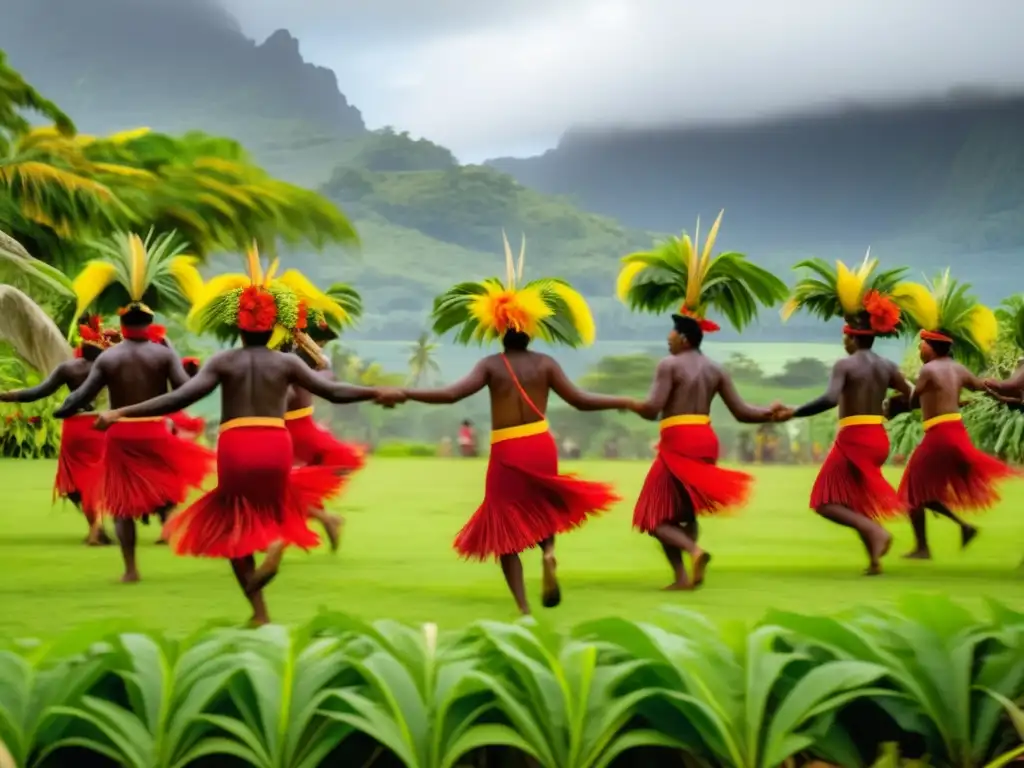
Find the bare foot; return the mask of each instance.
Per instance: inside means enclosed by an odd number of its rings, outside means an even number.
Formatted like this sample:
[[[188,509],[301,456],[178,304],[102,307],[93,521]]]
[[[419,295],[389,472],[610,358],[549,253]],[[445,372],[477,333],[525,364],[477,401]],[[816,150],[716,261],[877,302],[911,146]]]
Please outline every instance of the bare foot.
[[[282,542],[275,542],[268,550],[262,562],[252,575],[246,587],[246,595],[250,596],[257,593],[267,586],[277,575],[284,552],[285,546]]]
[[[92,547],[110,546],[113,542],[104,529],[98,529],[97,531],[91,532],[85,540],[85,545]]]
[[[871,548],[869,568],[865,571],[865,575],[873,576],[882,574],[881,559],[888,554],[892,544],[893,538],[892,534],[887,531],[883,531],[883,535],[878,541],[872,541]]]
[[[706,569],[712,558],[711,554],[703,550],[699,550],[693,559],[694,575],[694,587],[702,586]]]
[[[678,581],[670,584],[663,588],[662,591],[691,591],[696,587],[688,581]]]
[[[136,570],[126,572],[122,577],[120,581],[125,584],[131,583],[135,583],[139,582],[141,578],[139,572]]]
[[[966,549],[969,544],[975,539],[979,532],[979,528],[969,525],[964,525],[961,529],[962,549]]]
[[[557,578],[557,562],[553,553],[543,555],[543,571],[542,604],[545,608],[552,608],[558,606],[561,601],[560,587]]]
[[[929,549],[916,549],[911,552],[903,556],[906,559],[927,560],[931,560],[931,554]]]
[[[324,528],[329,540],[330,549],[333,554],[338,551],[341,530],[344,523],[344,519],[336,515],[330,515],[323,522]]]
[[[247,627],[251,628],[255,628],[266,625],[270,623],[270,619],[268,615],[265,614],[261,615],[253,615],[247,623]]]
[[[167,540],[165,538],[161,537],[154,543],[159,546],[168,544]]]

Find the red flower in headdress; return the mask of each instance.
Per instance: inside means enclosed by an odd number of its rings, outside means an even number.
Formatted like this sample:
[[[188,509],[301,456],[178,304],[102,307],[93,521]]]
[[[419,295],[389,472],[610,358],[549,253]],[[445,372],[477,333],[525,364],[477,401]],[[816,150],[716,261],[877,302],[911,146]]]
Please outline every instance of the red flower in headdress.
[[[703,333],[710,333],[720,331],[720,326],[716,323],[705,318],[698,316],[684,305],[680,310],[680,314],[690,318],[696,320]]]
[[[296,329],[301,330],[306,329],[308,322],[308,308],[305,302],[301,301],[298,306],[298,315],[296,323]]]
[[[258,286],[253,285],[244,289],[240,297],[237,323],[240,330],[253,333],[266,332],[272,330],[277,318],[277,308],[273,295]]]
[[[886,334],[892,333],[898,325],[900,320],[900,309],[891,299],[883,295],[876,290],[871,290],[864,296],[863,305],[869,317],[871,328],[875,333]]]

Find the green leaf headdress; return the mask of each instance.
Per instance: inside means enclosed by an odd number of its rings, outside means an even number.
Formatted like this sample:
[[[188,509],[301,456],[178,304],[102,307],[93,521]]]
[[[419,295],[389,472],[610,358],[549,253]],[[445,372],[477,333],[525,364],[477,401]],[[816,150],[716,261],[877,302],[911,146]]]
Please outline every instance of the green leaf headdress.
[[[952,355],[966,365],[977,368],[983,366],[998,336],[998,322],[994,312],[980,303],[970,291],[971,285],[952,278],[948,269],[933,280],[925,284],[909,283],[902,284],[894,297],[905,307],[905,311],[912,328],[926,341],[952,345]]]
[[[846,320],[845,333],[855,335],[892,336],[907,328],[903,321],[904,287],[910,285],[901,281],[906,272],[906,267],[878,271],[878,260],[870,258],[870,248],[862,263],[851,270],[843,261],[835,261],[835,267],[823,260],[815,258],[799,262],[794,268],[808,273],[795,286],[782,311],[783,320],[787,320],[799,309],[825,320],[841,317]]]
[[[99,315],[123,314],[130,310],[153,317],[155,309],[187,311],[198,287],[203,282],[195,266],[197,259],[183,254],[186,246],[173,231],[154,236],[152,230],[145,240],[133,233],[118,233],[106,240],[92,244],[101,258],[88,262],[72,283],[78,302],[76,317],[81,315],[91,306]]]
[[[503,232],[506,266],[505,280],[495,277],[478,282],[462,282],[435,298],[432,315],[434,332],[439,336],[457,327],[456,343],[466,344],[472,341],[479,343],[499,339],[508,331],[515,331],[552,343],[561,343],[573,347],[592,344],[595,336],[594,321],[585,299],[566,281],[553,278],[542,278],[524,284],[525,240],[524,236],[517,264],[507,238]]]
[[[633,253],[622,258],[623,266],[617,280],[617,296],[633,309],[649,312],[662,312],[671,308],[680,314],[699,320],[703,332],[719,331],[719,326],[706,318],[707,309],[713,308],[722,314],[736,330],[741,330],[757,318],[758,304],[769,307],[784,299],[787,293],[786,285],[770,272],[750,262],[742,253],[728,252],[712,255],[724,209],[713,224],[702,250],[699,246],[699,218],[694,241],[685,232],[681,238],[671,237],[650,251]]]

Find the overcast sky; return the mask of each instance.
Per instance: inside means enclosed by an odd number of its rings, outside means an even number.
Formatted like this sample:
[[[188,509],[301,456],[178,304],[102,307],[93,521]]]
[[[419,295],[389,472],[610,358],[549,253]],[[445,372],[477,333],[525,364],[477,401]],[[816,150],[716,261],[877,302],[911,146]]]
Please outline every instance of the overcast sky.
[[[743,118],[851,99],[902,97],[938,93],[963,85],[1024,86],[1024,0],[221,0],[249,35],[260,40],[281,26],[298,36],[305,59],[335,70],[342,91],[361,109],[370,128],[389,124],[450,146],[464,162],[502,154],[533,154],[552,146],[567,127],[583,124],[643,124]]]

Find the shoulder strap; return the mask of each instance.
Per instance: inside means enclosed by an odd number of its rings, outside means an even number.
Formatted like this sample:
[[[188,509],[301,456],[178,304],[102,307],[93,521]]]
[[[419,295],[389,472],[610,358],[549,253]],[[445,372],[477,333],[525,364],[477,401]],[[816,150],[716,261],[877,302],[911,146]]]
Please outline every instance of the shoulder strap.
[[[506,355],[502,352],[501,356],[506,368],[521,396],[526,403],[542,421],[546,418],[545,414],[537,407],[520,383]]]

